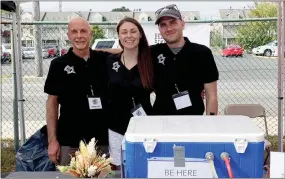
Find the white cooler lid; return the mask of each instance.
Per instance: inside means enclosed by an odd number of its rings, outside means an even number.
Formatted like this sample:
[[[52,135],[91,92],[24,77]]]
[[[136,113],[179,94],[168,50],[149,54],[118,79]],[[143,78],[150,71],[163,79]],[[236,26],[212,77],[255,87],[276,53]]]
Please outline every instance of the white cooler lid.
[[[214,116],[142,116],[132,117],[129,123],[129,125],[125,134],[126,140],[130,142],[142,142],[146,139],[156,139],[157,142],[233,142],[237,139],[245,139],[249,142],[259,142],[264,141],[264,134],[249,117],[243,116],[219,115]]]

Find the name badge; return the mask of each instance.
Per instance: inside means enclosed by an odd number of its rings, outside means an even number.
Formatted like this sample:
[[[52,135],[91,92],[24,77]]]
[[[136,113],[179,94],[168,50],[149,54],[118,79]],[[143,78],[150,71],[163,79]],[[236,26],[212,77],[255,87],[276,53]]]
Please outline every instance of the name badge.
[[[99,97],[89,96],[88,95],[89,108],[90,110],[97,109],[102,109],[101,99]]]
[[[172,96],[173,99],[177,110],[178,110],[188,107],[192,106],[192,105],[188,91],[184,91],[184,92],[179,93]]]
[[[142,106],[141,105],[140,103],[139,105],[135,106],[131,111],[131,112],[133,115],[134,116],[147,116]]]

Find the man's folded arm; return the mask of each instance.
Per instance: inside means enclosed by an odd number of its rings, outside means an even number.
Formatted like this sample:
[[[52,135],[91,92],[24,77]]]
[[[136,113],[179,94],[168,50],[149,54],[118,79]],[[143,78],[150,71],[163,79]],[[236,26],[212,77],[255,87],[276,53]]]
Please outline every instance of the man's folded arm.
[[[101,51],[110,53],[114,54],[121,53],[123,50],[119,48],[105,48],[99,49],[95,48],[96,51]]]

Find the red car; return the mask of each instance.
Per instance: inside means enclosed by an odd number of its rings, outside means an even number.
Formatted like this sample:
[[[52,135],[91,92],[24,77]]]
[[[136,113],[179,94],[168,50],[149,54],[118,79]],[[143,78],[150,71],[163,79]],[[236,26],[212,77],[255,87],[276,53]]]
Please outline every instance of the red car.
[[[48,51],[48,56],[51,57],[56,57],[57,55],[57,49],[55,48],[49,48]]]
[[[232,44],[228,46],[222,50],[222,56],[224,57],[233,56],[237,56],[235,57],[239,56],[243,56],[243,48],[242,48],[238,45],[237,45]]]
[[[48,51],[49,56],[51,57],[55,57],[59,56],[59,52],[58,52],[57,48],[50,48]],[[62,55],[66,54],[68,50],[66,48],[62,48],[61,51],[61,55]]]
[[[68,49],[63,48],[61,51],[61,55],[63,55],[67,53],[68,51]]]

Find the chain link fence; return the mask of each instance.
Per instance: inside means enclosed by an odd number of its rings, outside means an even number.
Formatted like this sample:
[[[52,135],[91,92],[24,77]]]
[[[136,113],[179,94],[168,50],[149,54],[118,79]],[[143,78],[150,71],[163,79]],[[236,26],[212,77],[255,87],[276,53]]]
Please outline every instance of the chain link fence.
[[[258,103],[264,106],[266,112],[269,132],[269,135],[277,135],[278,125],[278,103],[277,99],[278,89],[278,78],[277,44],[277,23],[276,19],[256,19],[254,20],[224,21],[212,22],[210,26],[211,30],[210,37],[211,48],[220,73],[220,79],[218,83],[219,113],[224,115],[224,108],[229,104],[247,104]],[[47,95],[43,92],[44,84],[51,60],[58,56],[65,54],[70,46],[67,35],[67,23],[63,24],[51,24],[53,23],[39,25],[26,23],[21,25],[22,47],[22,66],[24,105],[24,114],[26,134],[27,138],[44,125],[45,125],[45,106]],[[12,68],[9,60],[2,60],[3,59],[9,59],[9,47],[10,37],[8,33],[2,35],[2,48],[1,66],[2,88],[1,117],[2,129],[1,138],[13,138]],[[99,23],[92,29],[97,29],[97,35],[102,31],[105,38],[111,39],[116,38],[116,24],[106,25],[100,25]],[[255,121],[262,130],[265,130],[263,119],[256,118]],[[37,50],[42,50],[42,59],[35,59]],[[35,48],[35,40],[42,38],[42,41],[36,42],[41,45]],[[1,24],[1,26],[10,29],[10,24]],[[37,29],[38,34],[34,31]]]

